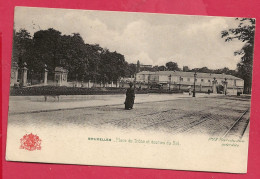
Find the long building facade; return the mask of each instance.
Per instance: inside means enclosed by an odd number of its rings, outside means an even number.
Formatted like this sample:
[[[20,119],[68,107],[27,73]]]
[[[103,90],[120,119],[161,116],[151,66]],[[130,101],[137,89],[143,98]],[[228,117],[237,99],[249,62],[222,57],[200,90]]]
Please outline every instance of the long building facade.
[[[184,91],[194,87],[194,79],[195,81],[195,90],[201,92],[206,92],[209,90],[215,93],[220,91],[224,92],[224,91],[228,94],[232,94],[243,93],[244,85],[244,80],[234,76],[225,74],[202,73],[187,72],[179,71],[159,71],[155,72],[147,71],[143,71],[136,74],[136,84],[160,84],[164,88],[184,90]]]

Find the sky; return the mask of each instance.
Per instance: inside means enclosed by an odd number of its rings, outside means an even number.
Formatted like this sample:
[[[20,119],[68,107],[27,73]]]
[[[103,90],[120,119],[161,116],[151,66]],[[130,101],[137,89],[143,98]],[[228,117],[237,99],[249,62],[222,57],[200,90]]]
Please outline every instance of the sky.
[[[165,63],[170,61],[177,62],[180,68],[187,66],[190,68],[196,68],[207,67],[211,69],[215,69],[227,67],[230,69],[236,69],[236,65],[240,60],[240,56],[234,56],[234,52],[242,48],[244,43],[235,40],[231,42],[226,42],[221,36],[221,31],[231,28],[237,27],[238,23],[233,17],[227,17],[199,16],[164,14],[105,11],[73,10],[63,9],[43,8],[16,7],[15,11],[14,28],[18,31],[22,28],[28,30],[33,37],[34,32],[51,28],[58,30],[63,34],[70,35],[73,33],[79,33],[87,44],[98,44],[102,47],[123,54],[127,62],[132,63],[136,63],[138,59],[141,64],[150,65],[165,65]]]

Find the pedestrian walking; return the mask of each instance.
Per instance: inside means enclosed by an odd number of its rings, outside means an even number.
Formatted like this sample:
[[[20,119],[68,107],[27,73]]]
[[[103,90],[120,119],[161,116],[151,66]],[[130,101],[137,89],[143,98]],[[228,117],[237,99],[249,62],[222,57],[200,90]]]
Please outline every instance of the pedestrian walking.
[[[135,96],[135,91],[133,87],[133,83],[129,83],[130,88],[128,88],[126,92],[126,97],[124,105],[125,103],[125,109],[128,110],[132,109],[134,104]]]
[[[192,92],[191,87],[192,86],[188,86],[189,94],[190,96]]]

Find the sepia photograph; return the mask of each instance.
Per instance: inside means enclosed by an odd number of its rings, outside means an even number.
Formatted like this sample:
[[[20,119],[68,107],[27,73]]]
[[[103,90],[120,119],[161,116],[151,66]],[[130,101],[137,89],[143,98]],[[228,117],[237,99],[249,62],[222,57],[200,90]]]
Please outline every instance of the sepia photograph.
[[[206,16],[124,12],[22,7],[15,7],[13,34],[7,138],[6,159],[10,161],[90,165],[148,168],[239,173],[247,173],[247,164],[249,133],[255,23],[255,18]]]

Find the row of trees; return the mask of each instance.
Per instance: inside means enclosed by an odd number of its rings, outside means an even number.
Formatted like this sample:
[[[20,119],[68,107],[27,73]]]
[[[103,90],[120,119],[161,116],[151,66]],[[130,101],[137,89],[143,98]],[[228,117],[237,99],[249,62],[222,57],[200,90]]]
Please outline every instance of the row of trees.
[[[13,62],[17,62],[20,67],[26,62],[27,64],[27,68],[34,71],[34,73],[42,73],[46,63],[50,75],[53,75],[56,66],[61,66],[68,70],[69,70],[68,79],[73,80],[77,79],[82,80],[107,81],[117,80],[121,77],[126,77],[135,73],[133,67],[126,62],[124,56],[116,51],[112,52],[105,48],[100,47],[98,44],[86,44],[78,32],[71,35],[63,35],[57,30],[51,28],[47,30],[41,30],[34,33],[33,38],[26,29],[22,29],[18,32],[14,31],[13,50]]]
[[[128,64],[125,60],[124,56],[116,51],[112,52],[105,48],[103,48],[97,44],[89,44],[85,43],[80,34],[76,33],[69,35],[63,35],[57,30],[51,28],[47,30],[40,30],[35,32],[33,36],[23,28],[18,32],[14,31],[13,48],[13,62],[17,62],[20,67],[26,62],[28,66],[29,70],[40,73],[43,71],[45,64],[52,75],[56,66],[61,66],[69,70],[68,80],[82,79],[98,81],[108,81],[117,80],[121,77],[129,77],[140,71],[177,71],[181,70],[176,62],[170,61],[161,66],[145,67],[141,67],[139,60],[136,64]],[[231,70],[227,68],[212,70],[205,67],[201,68],[189,69],[187,66],[183,68],[183,71],[194,71],[208,73],[222,73],[234,75],[244,79],[245,83],[245,91],[251,93],[252,77],[253,51],[254,45],[255,23],[255,19],[242,18],[237,19],[240,23],[237,28],[228,29],[221,32],[221,36],[228,42],[236,39],[246,43],[241,49],[233,53],[236,55],[241,55],[241,60],[237,65],[237,70]]]

